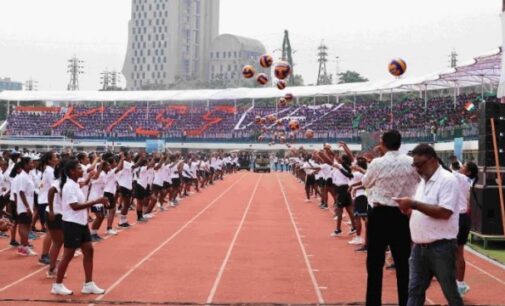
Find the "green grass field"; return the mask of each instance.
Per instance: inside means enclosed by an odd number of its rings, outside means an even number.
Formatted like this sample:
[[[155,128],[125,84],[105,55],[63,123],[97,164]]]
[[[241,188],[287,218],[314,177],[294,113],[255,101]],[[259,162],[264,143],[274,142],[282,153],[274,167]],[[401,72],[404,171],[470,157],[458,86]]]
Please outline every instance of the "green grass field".
[[[468,243],[468,246],[482,254],[499,262],[503,264],[505,264],[505,242],[490,241],[487,249],[484,249],[481,241],[477,241],[472,244]]]

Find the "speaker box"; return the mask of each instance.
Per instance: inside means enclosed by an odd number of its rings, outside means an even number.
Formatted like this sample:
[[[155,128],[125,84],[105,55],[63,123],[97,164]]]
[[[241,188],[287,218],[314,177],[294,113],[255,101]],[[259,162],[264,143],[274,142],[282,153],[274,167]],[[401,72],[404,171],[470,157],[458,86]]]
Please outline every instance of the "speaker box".
[[[476,186],[470,196],[471,202],[471,216],[472,224],[471,229],[476,232],[486,235],[503,235],[503,227],[501,217],[501,213],[498,190],[498,186]],[[504,193],[505,196],[505,188],[502,188]]]
[[[504,165],[505,159],[505,104],[493,102],[480,103],[479,130],[479,145],[478,164],[482,166],[495,166],[495,160],[493,148],[493,137],[490,119],[493,119],[495,126],[495,133],[497,145],[499,152],[499,158],[500,166]]]

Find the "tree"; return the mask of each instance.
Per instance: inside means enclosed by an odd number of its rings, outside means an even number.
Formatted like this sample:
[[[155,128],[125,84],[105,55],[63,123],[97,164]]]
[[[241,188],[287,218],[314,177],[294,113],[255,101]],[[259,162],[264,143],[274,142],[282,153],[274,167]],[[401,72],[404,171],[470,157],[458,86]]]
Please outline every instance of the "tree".
[[[347,83],[364,82],[368,81],[368,79],[362,76],[357,72],[348,70],[342,73],[339,73],[339,84]]]

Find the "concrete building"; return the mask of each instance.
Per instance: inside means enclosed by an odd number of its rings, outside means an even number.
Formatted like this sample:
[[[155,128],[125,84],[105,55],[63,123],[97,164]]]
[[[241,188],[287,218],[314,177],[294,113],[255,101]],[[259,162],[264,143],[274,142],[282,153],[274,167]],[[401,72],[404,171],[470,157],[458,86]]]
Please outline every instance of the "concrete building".
[[[208,80],[211,84],[222,85],[229,87],[239,86],[245,82],[250,82],[243,79],[241,72],[243,66],[247,64],[253,65],[259,72],[263,72],[270,76],[270,69],[260,69],[259,62],[259,57],[266,53],[264,45],[259,41],[254,39],[228,34],[223,34],[214,39],[210,51],[210,56]]]
[[[15,90],[22,90],[23,86],[24,85],[20,82],[13,81],[9,78],[0,78],[0,91]]]
[[[127,52],[122,72],[126,79],[128,90],[149,89],[162,89],[178,81],[194,80],[203,82],[207,81],[209,62],[209,51],[212,42],[219,32],[219,0],[132,0],[132,15],[129,24],[129,35]]]

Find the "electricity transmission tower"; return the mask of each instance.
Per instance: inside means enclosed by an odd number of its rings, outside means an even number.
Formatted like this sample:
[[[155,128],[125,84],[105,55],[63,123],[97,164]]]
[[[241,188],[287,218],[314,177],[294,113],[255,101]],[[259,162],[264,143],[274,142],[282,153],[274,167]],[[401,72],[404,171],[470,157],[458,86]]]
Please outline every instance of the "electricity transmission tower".
[[[85,68],[81,65],[85,62],[79,59],[74,55],[73,59],[68,60],[67,73],[71,74],[70,75],[70,81],[67,88],[70,91],[75,91],[79,90],[79,79],[78,81],[79,74],[83,74],[83,68]]]
[[[451,68],[455,68],[457,65],[457,61],[458,55],[454,49],[449,56],[450,58],[450,66]]]
[[[289,35],[288,31],[286,29],[284,32],[284,37],[282,47],[282,59],[283,61],[287,61],[291,67],[291,73],[289,77],[288,78],[288,85],[294,85],[294,66],[292,54],[293,54],[290,42]]]
[[[327,56],[328,56],[327,47],[324,43],[320,43],[322,44],[318,47],[318,57],[319,67],[318,74],[317,85],[326,85],[331,84],[332,80],[331,76],[328,76],[326,65],[328,61]]]

